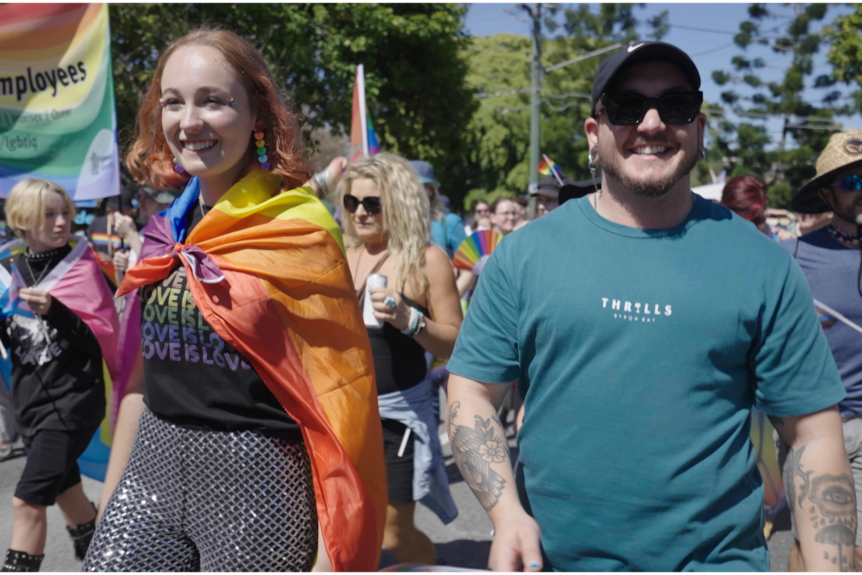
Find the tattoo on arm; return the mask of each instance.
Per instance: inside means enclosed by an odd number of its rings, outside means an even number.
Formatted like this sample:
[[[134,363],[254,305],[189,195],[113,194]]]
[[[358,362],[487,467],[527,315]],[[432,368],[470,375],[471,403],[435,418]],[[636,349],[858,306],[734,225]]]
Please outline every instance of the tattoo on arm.
[[[456,401],[449,408],[448,426],[452,437],[451,446],[455,460],[466,482],[486,510],[492,509],[498,502],[506,482],[502,477],[491,468],[491,463],[508,463],[510,459],[508,445],[504,434],[497,432],[504,429],[496,413],[492,418],[484,419],[476,414],[473,428],[455,423],[461,403]]]
[[[791,450],[788,454],[784,470],[785,492],[798,522],[810,521],[815,534],[815,542],[837,546],[837,553],[824,552],[824,559],[830,560],[843,571],[854,571],[854,547],[856,539],[857,519],[856,497],[853,479],[849,474],[835,475],[813,475],[813,471],[804,471],[801,461],[806,446],[802,445],[798,450]]]

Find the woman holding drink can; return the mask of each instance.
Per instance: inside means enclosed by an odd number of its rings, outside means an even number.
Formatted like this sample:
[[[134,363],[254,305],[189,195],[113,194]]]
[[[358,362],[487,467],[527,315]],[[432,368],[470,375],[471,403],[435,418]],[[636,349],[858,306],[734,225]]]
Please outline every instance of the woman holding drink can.
[[[413,519],[416,501],[422,501],[445,522],[452,520],[457,513],[448,491],[433,408],[433,387],[427,377],[426,351],[438,357],[450,357],[463,318],[452,266],[445,252],[430,245],[428,199],[414,171],[407,161],[393,154],[382,153],[364,158],[347,169],[339,189],[346,215],[343,224],[350,242],[347,255],[357,294],[362,303],[374,360],[384,441],[389,499],[383,547],[393,553],[399,562],[435,564],[434,547],[428,537],[416,529]]]

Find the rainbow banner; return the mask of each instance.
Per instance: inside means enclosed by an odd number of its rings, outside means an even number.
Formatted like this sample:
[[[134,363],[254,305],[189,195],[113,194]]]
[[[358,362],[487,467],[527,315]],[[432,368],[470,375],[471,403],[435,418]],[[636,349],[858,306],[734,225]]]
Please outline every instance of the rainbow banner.
[[[34,287],[47,291],[84,321],[98,341],[102,354],[107,410],[99,431],[94,436],[85,452],[78,460],[81,473],[100,481],[104,481],[116,421],[111,416],[110,406],[117,401],[118,387],[122,385],[123,368],[118,339],[120,326],[111,291],[103,277],[93,252],[88,243],[75,236],[70,236],[71,252],[44,278]],[[26,285],[13,264],[11,275],[4,267],[0,265],[0,318],[4,319],[12,314],[21,316],[25,320],[35,317],[25,302],[17,298],[17,288]],[[28,244],[22,240],[15,240],[0,247],[0,259],[12,258],[23,252]],[[0,371],[7,386],[11,389],[11,360],[8,355],[16,350],[8,350],[7,356],[1,359]],[[33,331],[44,329],[38,321],[33,319]]]
[[[95,199],[119,194],[120,186],[118,145],[107,4],[28,4],[0,4],[0,197],[6,197],[16,182],[33,177],[45,178],[62,186],[75,201]]]
[[[553,172],[554,173],[559,174],[561,171],[560,167],[555,164],[547,155],[543,155],[543,159],[538,166],[537,171],[543,175],[549,175]]]
[[[356,69],[353,104],[351,131],[350,162],[355,161],[365,155],[373,155],[380,152],[379,142],[370,116],[367,112],[367,106],[365,97],[364,66],[359,64]]]
[[[192,178],[182,195],[165,211],[152,217],[144,232],[145,239],[141,262],[127,272],[118,292],[118,297],[163,280],[180,264],[186,268],[189,291],[202,317],[222,340],[243,355],[300,428],[311,460],[316,504],[326,549],[336,571],[372,571],[377,569],[386,514],[386,485],[382,435],[370,345],[346,260],[340,230],[325,207],[307,187],[280,193],[281,178],[257,168],[228,190],[190,233],[187,229],[187,211],[198,208],[199,186],[197,178]],[[141,307],[130,300],[127,309]]]

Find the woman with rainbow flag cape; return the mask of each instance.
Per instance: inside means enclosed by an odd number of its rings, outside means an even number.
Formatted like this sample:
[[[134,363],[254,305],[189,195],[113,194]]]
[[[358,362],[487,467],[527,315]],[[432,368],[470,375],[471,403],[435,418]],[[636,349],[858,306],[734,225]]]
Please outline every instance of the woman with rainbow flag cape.
[[[0,334],[3,343],[2,356],[11,363],[10,385],[16,426],[27,451],[27,461],[13,499],[13,536],[2,571],[38,571],[42,562],[47,531],[46,507],[57,503],[65,519],[78,558],[83,560],[95,529],[96,510],[84,494],[78,460],[92,442],[94,447],[110,444],[110,427],[104,419],[113,384],[121,373],[116,338],[119,326],[111,292],[86,241],[68,236],[75,209],[64,189],[46,180],[30,179],[15,184],[6,201],[8,224],[22,239],[0,247],[0,276],[3,328]]]
[[[120,411],[105,490],[111,492],[83,567],[85,571],[307,571],[324,555],[338,572],[375,570],[381,546],[386,499],[381,433],[370,348],[352,287],[339,228],[312,190],[301,186],[310,177],[296,116],[288,110],[262,57],[248,42],[229,32],[204,29],[185,35],[162,52],[138,116],[137,137],[125,161],[135,179],[158,188],[186,188],[167,210],[152,217],[144,232],[142,259],[125,276],[117,295],[134,294],[126,308],[139,311],[141,376],[134,376]]]

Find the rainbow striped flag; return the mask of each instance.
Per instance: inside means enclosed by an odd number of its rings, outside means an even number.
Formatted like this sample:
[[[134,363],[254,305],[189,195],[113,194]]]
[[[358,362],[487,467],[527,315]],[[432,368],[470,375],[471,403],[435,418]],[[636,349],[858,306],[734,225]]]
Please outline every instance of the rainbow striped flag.
[[[545,156],[538,166],[538,172],[544,175],[550,175],[552,171],[558,174],[562,173],[561,172],[561,168],[554,163],[549,157]]]
[[[106,399],[108,407],[119,402],[118,391],[123,385],[122,360],[118,343],[120,326],[111,291],[102,274],[88,242],[70,235],[71,252],[44,278],[34,287],[48,292],[82,319],[96,337],[102,351]],[[113,430],[116,422],[109,407],[101,425],[99,433],[95,434],[84,454],[78,460],[81,473],[103,482],[109,457]],[[0,265],[0,318],[4,319],[12,314],[33,317],[33,313],[24,301],[17,298],[17,289],[26,285],[18,270],[13,267],[12,274]],[[15,240],[0,247],[0,259],[11,258],[23,252],[28,244],[22,240]],[[4,365],[0,366],[7,387],[11,387],[11,359],[0,359]]]
[[[351,129],[350,161],[353,162],[365,155],[373,155],[380,152],[379,142],[373,124],[371,117],[368,113],[365,97],[364,66],[359,64],[356,70],[354,90]]]
[[[249,362],[287,412],[300,426],[311,461],[318,516],[328,554],[336,571],[374,571],[378,565],[387,505],[382,433],[370,345],[346,260],[340,230],[326,208],[308,187],[279,193],[281,178],[256,168],[226,192],[196,228],[187,234],[186,215],[198,206],[199,186],[197,178],[192,178],[182,195],[165,211],[153,217],[145,229],[143,259],[125,275],[117,296],[164,279],[179,264],[186,268],[189,288],[198,309],[211,328]],[[131,300],[126,307],[132,310],[141,306]]]
[[[17,182],[35,177],[48,179],[63,187],[74,200],[88,200],[120,194],[120,174],[108,4],[7,3],[0,6],[0,197],[5,197]]]

